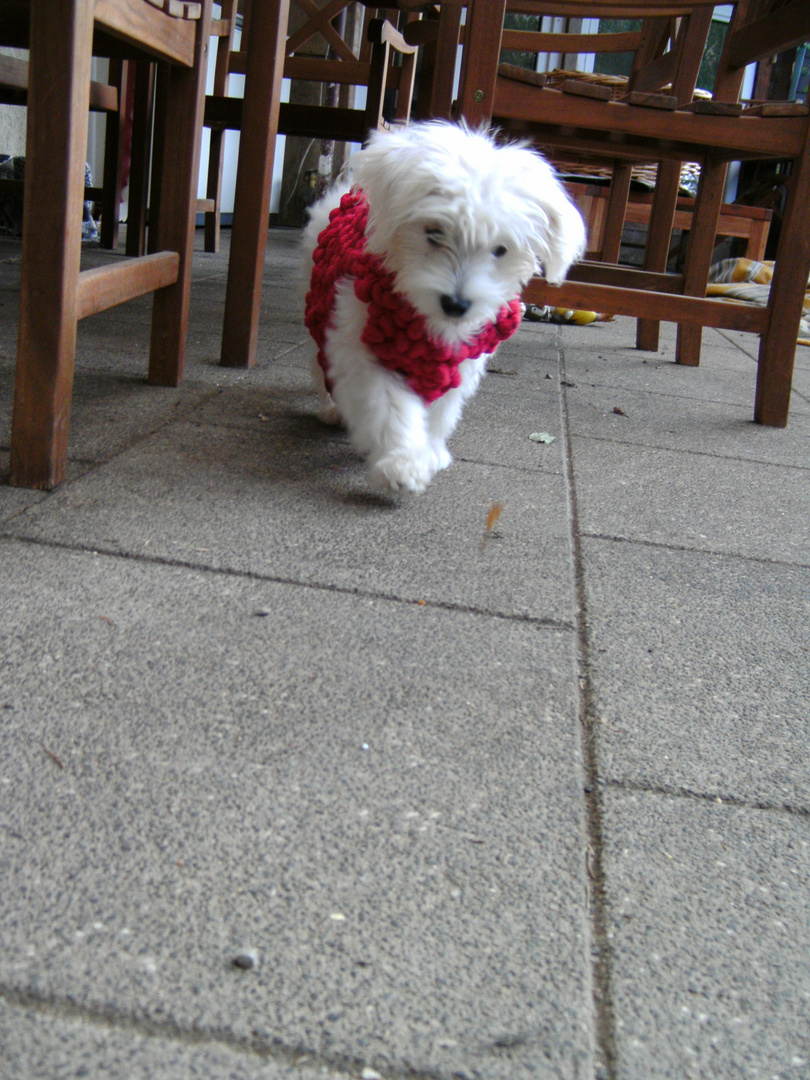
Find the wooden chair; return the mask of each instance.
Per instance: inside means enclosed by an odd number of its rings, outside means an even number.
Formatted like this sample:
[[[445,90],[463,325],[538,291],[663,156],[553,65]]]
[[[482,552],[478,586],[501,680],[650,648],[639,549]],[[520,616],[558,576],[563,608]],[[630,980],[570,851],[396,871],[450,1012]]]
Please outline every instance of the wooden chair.
[[[128,186],[127,215],[124,247],[127,256],[143,256],[147,251],[146,239],[148,218],[149,175],[152,158],[152,141],[154,117],[156,64],[150,59],[124,61],[121,74],[122,104],[109,132],[105,136],[105,169],[101,216],[101,246],[112,249],[118,246],[119,215],[123,189]]]
[[[702,5],[678,17],[656,14],[654,5],[638,9],[647,15],[638,31],[588,34],[570,32],[554,33],[504,31],[502,46],[522,49],[531,54],[554,54],[557,69],[539,75],[502,63],[499,72],[514,79],[596,99],[626,101],[641,107],[668,110],[693,102],[701,62],[711,23],[712,9]],[[644,269],[657,273],[666,270],[673,228],[690,230],[694,200],[681,195],[682,163],[670,159],[649,164],[578,151],[553,134],[545,135],[543,148],[559,169],[575,173],[590,169],[610,178],[610,184],[595,197],[591,188],[580,206],[588,228],[588,258],[611,263],[619,263],[624,225],[633,224],[646,226]],[[763,259],[771,213],[759,208],[738,208],[723,204],[718,221],[718,237],[733,235],[750,239],[751,258]],[[604,76],[579,71],[576,64],[583,59],[632,52],[633,58],[628,77]],[[659,325],[656,320],[639,320],[637,332],[637,347],[652,351],[658,349]],[[596,0],[586,9],[589,18],[614,15],[616,3],[601,4]],[[654,177],[653,194],[638,193],[632,186],[636,177]],[[521,4],[524,12],[531,8],[547,12],[542,2]],[[570,192],[579,206],[580,186],[569,185]]]
[[[678,363],[699,364],[702,326],[747,330],[760,335],[755,421],[774,426],[786,425],[798,327],[810,268],[810,111],[806,106],[771,103],[746,108],[738,101],[745,66],[810,38],[810,6],[803,0],[736,0],[720,59],[711,102],[683,102],[665,111],[626,101],[599,101],[515,80],[498,68],[507,0],[469,3],[459,102],[460,113],[471,123],[492,122],[511,132],[524,132],[541,143],[549,139],[590,155],[626,156],[629,160],[699,161],[701,172],[683,274],[668,274],[658,269],[639,271],[586,261],[573,269],[563,287],[555,289],[535,278],[524,294],[528,302],[633,315],[649,320],[666,319],[678,322]],[[790,164],[787,200],[768,307],[760,308],[706,298],[706,288],[718,224],[728,161],[782,158]],[[695,16],[711,4],[706,0],[686,4],[667,0],[645,0],[644,11]],[[570,0],[552,7],[585,13],[593,6],[584,0]],[[628,11],[634,4],[621,3],[616,6]]]
[[[718,237],[731,237],[746,241],[741,256],[761,262],[765,257],[773,210],[765,207],[723,203],[718,220]],[[565,180],[563,184],[585,219],[588,238],[587,258],[601,260],[608,212],[609,189],[598,184]],[[653,193],[649,191],[631,191],[624,213],[624,224],[648,227],[652,216]],[[695,201],[693,197],[678,196],[673,223],[675,229],[687,232],[691,229]]]
[[[370,131],[381,126],[385,89],[398,89],[398,117],[406,121],[413,89],[415,47],[407,45],[392,24],[384,19],[366,20],[360,51],[342,38],[334,22],[353,0],[333,0],[321,8],[297,0],[300,18],[290,23],[290,0],[273,3],[247,3],[243,0],[243,21],[240,49],[225,52],[233,38],[223,34],[219,41],[214,93],[206,99],[205,121],[214,134],[209,166],[207,247],[213,251],[217,245],[221,179],[221,131],[229,128],[241,130],[225,307],[221,359],[226,366],[250,366],[255,360],[259,312],[276,134],[280,134],[362,143]],[[328,84],[339,89],[330,103],[322,106],[280,102],[281,77]],[[245,74],[244,98],[227,97],[227,78],[234,73]],[[358,108],[351,103],[350,88],[365,87],[366,104]],[[233,25],[236,5],[226,0],[222,16]],[[391,64],[394,49],[405,59],[400,68]]]
[[[184,374],[195,201],[211,3],[165,0],[105,0],[95,3],[90,0],[7,0],[0,9],[0,42],[26,45],[30,50],[20,313],[11,440],[11,484],[50,489],[63,480],[66,464],[77,320],[146,293],[154,293],[148,380],[159,385],[177,385]],[[157,61],[164,74],[166,128],[171,134],[171,152],[164,155],[160,179],[161,211],[155,226],[158,250],[151,256],[80,271],[81,224],[91,59],[94,54]]]
[[[105,143],[103,176],[91,186],[85,186],[84,198],[86,202],[100,203],[102,207],[100,237],[101,247],[112,248],[116,247],[118,209],[121,199],[122,186],[121,159],[122,147],[121,132],[123,115],[126,105],[129,65],[125,60],[111,61],[110,76],[106,82],[90,81],[89,112],[103,114],[106,118]],[[29,65],[27,60],[0,54],[0,103],[27,107],[28,87]],[[0,183],[0,193],[23,195],[24,180],[3,179]]]
[[[99,245],[105,249],[116,250],[119,238],[119,218],[123,192],[128,180],[130,189],[125,248],[127,255],[143,255],[146,249],[147,200],[154,98],[154,63],[149,60],[132,61],[114,57],[109,59],[109,74],[106,82],[90,81],[90,112],[105,115],[103,171],[100,181],[85,187],[85,200],[100,206]],[[27,107],[28,81],[28,61],[0,54],[0,103]],[[22,193],[24,182],[4,179],[0,183],[0,192]],[[27,27],[14,34],[12,40],[27,41]]]
[[[638,106],[667,109],[692,101],[703,50],[711,22],[711,7],[633,3],[619,3],[615,0],[592,0],[584,10],[580,5],[538,0],[508,0],[504,13],[531,17],[539,24],[542,16],[565,17],[566,32],[503,29],[500,48],[555,61],[553,71],[542,72],[508,63],[498,66],[503,77],[596,100],[631,100]],[[597,159],[600,174],[610,180],[598,238],[592,230],[588,237],[592,256],[606,262],[618,262],[634,172],[641,164],[657,167],[656,212],[650,216],[646,249],[646,269],[665,270],[680,179],[680,163],[630,161],[619,152],[611,156],[609,140],[603,140]],[[544,132],[540,148],[558,169],[575,173],[594,164],[594,156],[586,149]],[[451,117],[459,113],[446,72],[450,46],[445,44],[445,73],[431,69],[427,79],[432,88],[431,106],[437,115]],[[459,29],[461,5],[455,1],[441,5],[438,18],[414,28],[414,34],[426,35],[431,24],[438,39],[457,30],[466,50],[466,26]],[[638,16],[641,28],[629,31],[594,33],[581,29],[582,19],[617,16]],[[626,53],[630,69],[627,76],[600,76],[579,67],[588,59]],[[657,349],[658,323],[649,320],[638,322],[639,347]],[[520,135],[532,136],[532,131],[518,131]],[[409,7],[415,0],[400,0]]]
[[[415,47],[409,46],[391,23],[368,10],[352,0],[336,0],[324,12],[298,0],[293,0],[287,31],[283,76],[293,84],[318,84],[325,88],[319,103],[281,102],[279,107],[278,134],[351,143],[363,142],[368,132],[382,125],[383,98],[390,92],[397,93],[396,120],[408,122],[415,72]],[[206,198],[198,202],[198,211],[205,211],[205,251],[218,251],[225,130],[241,129],[242,99],[229,94],[231,76],[246,73],[251,34],[251,0],[223,0],[221,18],[212,24],[216,55],[212,93],[206,97],[205,125],[211,130]],[[356,19],[359,13],[362,29],[351,24],[352,33],[346,33],[347,8]],[[357,106],[354,101],[360,88],[365,92],[365,104]],[[242,20],[238,49],[235,45],[238,20]],[[401,63],[391,63],[395,53]]]
[[[420,120],[436,118],[451,119],[453,110],[455,79],[464,5],[463,0],[443,0],[442,4],[428,3],[423,0],[398,0],[397,8],[412,17],[403,30],[403,36],[409,44],[421,47],[421,58],[418,86],[412,108],[413,119]]]

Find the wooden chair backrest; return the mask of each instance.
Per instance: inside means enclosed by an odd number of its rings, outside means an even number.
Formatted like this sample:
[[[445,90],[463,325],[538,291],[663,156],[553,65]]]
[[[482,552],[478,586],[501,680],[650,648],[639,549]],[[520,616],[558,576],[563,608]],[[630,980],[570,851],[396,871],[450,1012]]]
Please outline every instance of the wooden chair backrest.
[[[541,0],[507,0],[505,13],[537,16],[566,16],[567,26],[563,32],[503,28],[500,49],[540,54],[558,54],[567,58],[558,66],[571,70],[571,77],[584,75],[578,70],[577,58],[583,56],[626,53],[632,55],[631,68],[625,83],[617,78],[614,95],[618,97],[631,92],[644,93],[666,91],[676,97],[679,103],[691,100],[711,19],[711,6],[699,2],[695,11],[687,4],[670,4],[665,8],[655,0],[648,4],[591,3],[577,15],[577,4],[545,2]],[[641,19],[640,28],[628,31],[582,32],[575,25],[579,20],[613,16],[619,9],[623,17]]]
[[[364,11],[364,18],[359,18],[364,6],[353,0],[330,0],[318,9],[311,3],[294,0],[291,6],[284,69],[284,78],[348,85],[367,85],[371,72],[371,51],[367,31],[373,12],[371,8]],[[228,74],[244,74],[246,69],[246,45],[250,31],[251,15],[251,0],[223,0],[222,17],[233,28],[236,24],[237,7],[242,20],[241,42],[238,49],[231,47],[226,54]]]

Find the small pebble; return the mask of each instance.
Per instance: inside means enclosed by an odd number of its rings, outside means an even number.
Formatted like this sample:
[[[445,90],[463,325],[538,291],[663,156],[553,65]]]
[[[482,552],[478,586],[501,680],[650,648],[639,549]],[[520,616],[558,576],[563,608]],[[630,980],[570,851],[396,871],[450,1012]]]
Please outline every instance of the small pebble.
[[[255,955],[250,953],[242,953],[233,957],[232,962],[233,966],[241,969],[248,970],[253,969],[256,965],[257,961]]]

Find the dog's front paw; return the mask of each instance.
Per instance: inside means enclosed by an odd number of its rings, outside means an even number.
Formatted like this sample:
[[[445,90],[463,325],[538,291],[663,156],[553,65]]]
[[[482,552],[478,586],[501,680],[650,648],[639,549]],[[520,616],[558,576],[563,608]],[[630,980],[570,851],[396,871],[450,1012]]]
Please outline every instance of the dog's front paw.
[[[432,444],[433,452],[436,458],[436,472],[448,468],[453,459],[445,443],[437,441]]]
[[[399,451],[389,452],[370,466],[370,479],[373,485],[379,489],[394,493],[405,492],[420,493],[424,491],[440,467],[435,454],[429,451]]]

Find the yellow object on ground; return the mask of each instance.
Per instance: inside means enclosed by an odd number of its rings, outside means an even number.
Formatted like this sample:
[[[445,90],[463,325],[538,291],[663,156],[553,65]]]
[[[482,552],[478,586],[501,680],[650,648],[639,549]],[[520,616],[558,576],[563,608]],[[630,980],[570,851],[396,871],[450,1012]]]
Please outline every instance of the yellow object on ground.
[[[578,325],[585,325],[597,321],[611,321],[613,316],[595,312],[546,306],[529,305],[524,316],[531,321],[542,321]]]
[[[719,296],[767,306],[774,267],[774,262],[761,262],[744,258],[721,260],[711,267],[707,296]],[[528,320],[583,325],[597,321],[612,321],[612,315],[588,311],[528,305],[525,315]],[[799,329],[798,344],[810,346],[810,282],[803,305],[803,315]]]

